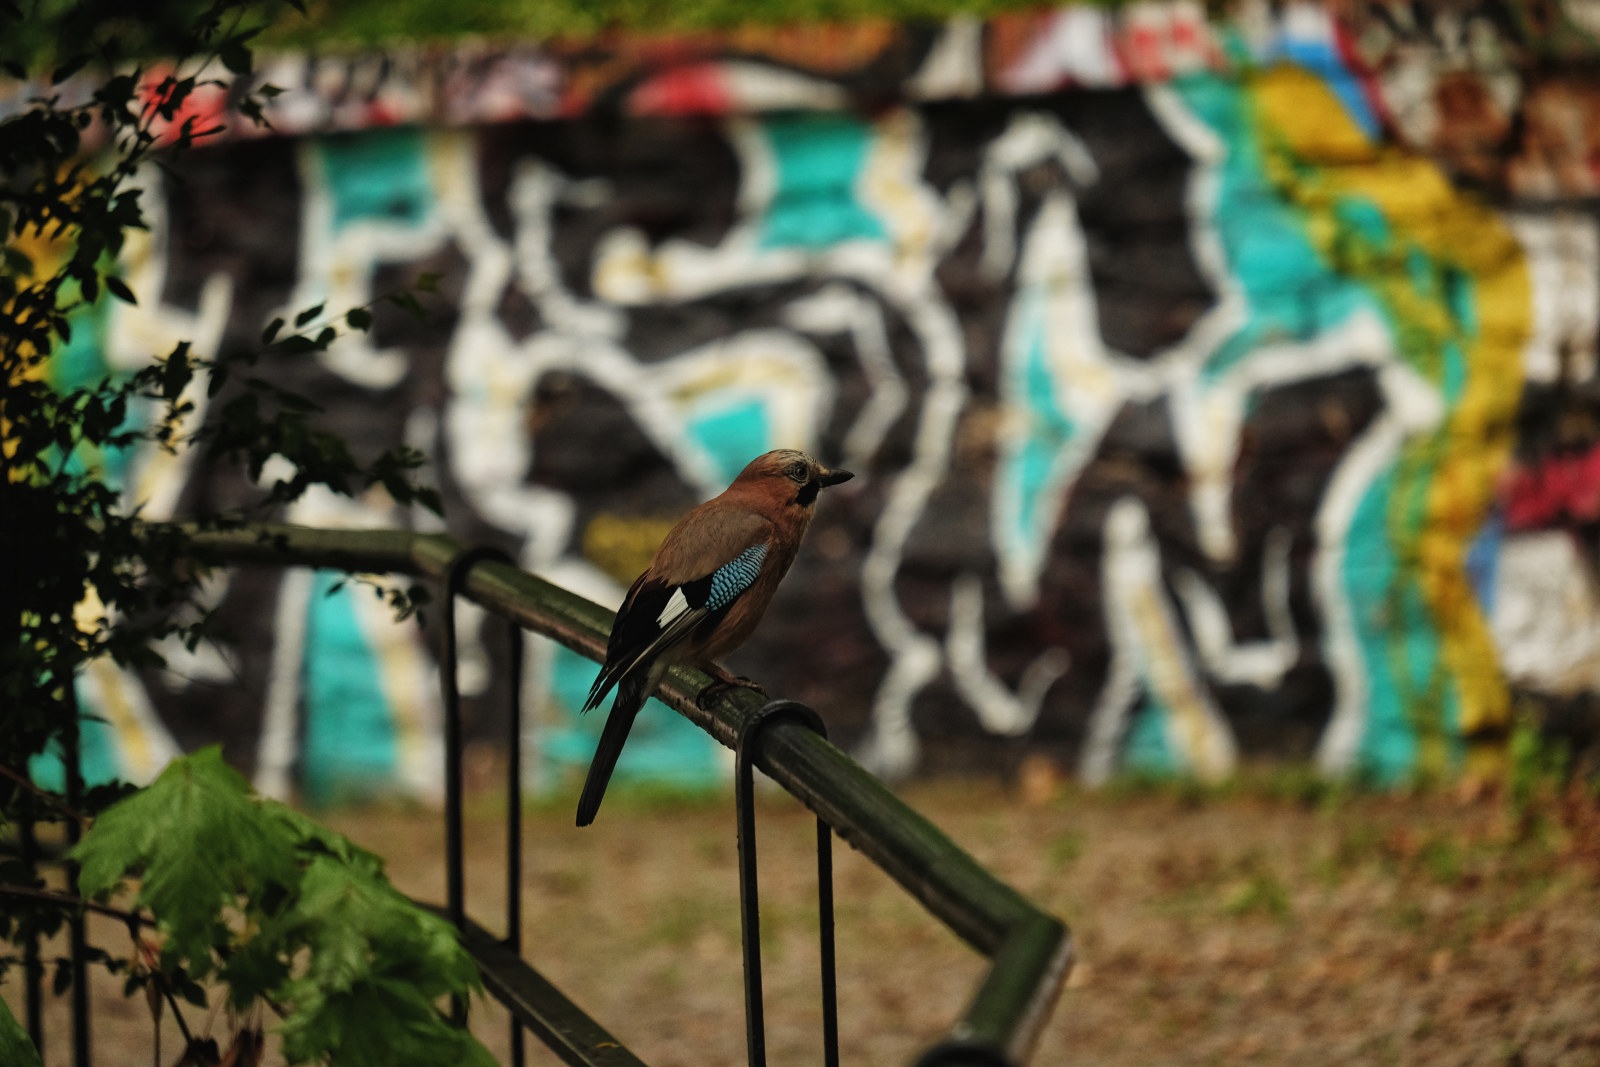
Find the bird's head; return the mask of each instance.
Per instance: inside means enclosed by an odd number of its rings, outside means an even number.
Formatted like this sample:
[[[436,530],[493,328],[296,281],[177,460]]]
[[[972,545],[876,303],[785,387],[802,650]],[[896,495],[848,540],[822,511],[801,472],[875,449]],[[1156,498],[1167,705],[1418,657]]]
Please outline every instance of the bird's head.
[[[751,461],[737,477],[731,488],[746,488],[772,494],[803,508],[812,507],[821,489],[847,481],[854,476],[850,471],[825,467],[812,457],[802,451],[782,449],[768,452]]]

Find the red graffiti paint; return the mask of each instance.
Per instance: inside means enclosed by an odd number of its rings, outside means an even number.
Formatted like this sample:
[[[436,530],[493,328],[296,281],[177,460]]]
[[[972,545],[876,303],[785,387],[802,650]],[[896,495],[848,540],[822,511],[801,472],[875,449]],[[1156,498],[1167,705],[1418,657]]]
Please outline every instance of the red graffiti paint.
[[[1507,525],[1512,530],[1545,528],[1572,522],[1589,522],[1600,518],[1600,444],[1583,453],[1549,457],[1532,466],[1519,466],[1508,478],[1505,493]]]

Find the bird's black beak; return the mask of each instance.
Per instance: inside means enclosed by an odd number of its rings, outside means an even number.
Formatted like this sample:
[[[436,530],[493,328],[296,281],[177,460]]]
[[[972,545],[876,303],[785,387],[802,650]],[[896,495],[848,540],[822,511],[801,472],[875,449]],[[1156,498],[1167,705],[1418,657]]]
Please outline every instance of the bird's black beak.
[[[817,480],[820,485],[826,487],[836,485],[849,480],[854,477],[852,472],[840,469],[822,469],[818,475]]]

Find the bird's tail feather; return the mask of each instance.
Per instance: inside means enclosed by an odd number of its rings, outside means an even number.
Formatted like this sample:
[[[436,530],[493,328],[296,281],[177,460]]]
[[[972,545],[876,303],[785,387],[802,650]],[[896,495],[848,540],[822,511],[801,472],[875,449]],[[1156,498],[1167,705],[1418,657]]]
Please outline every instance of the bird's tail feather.
[[[580,796],[577,812],[577,826],[584,827],[593,822],[636,715],[654,688],[654,678],[648,676],[651,672],[639,672],[622,679],[614,703],[605,723]]]

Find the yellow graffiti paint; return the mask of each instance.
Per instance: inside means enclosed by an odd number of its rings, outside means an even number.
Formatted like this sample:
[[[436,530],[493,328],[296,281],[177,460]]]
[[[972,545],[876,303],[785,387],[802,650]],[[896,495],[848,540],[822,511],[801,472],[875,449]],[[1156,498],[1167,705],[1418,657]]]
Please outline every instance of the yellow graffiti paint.
[[[1521,349],[1532,327],[1531,291],[1526,262],[1515,237],[1488,206],[1455,188],[1432,163],[1369,141],[1325,82],[1303,68],[1281,67],[1262,72],[1252,82],[1272,179],[1309,216],[1311,238],[1335,266],[1369,284],[1393,317],[1401,357],[1445,394],[1449,406],[1446,425],[1409,443],[1398,469],[1391,528],[1398,557],[1413,569],[1399,581],[1414,581],[1439,633],[1441,668],[1456,682],[1462,735],[1498,741],[1511,724],[1509,693],[1487,623],[1471,588],[1465,564],[1468,545],[1490,508],[1495,481],[1510,455],[1514,418],[1522,387]],[[1374,206],[1391,229],[1393,239],[1380,245],[1353,239],[1334,213],[1338,204],[1353,200]],[[1411,692],[1413,722],[1439,719],[1444,679],[1436,676]],[[1472,301],[1467,323],[1440,284],[1442,270],[1454,270],[1471,281]],[[1438,729],[1419,732],[1421,769],[1442,772],[1448,756]],[[1427,257],[1430,269],[1419,275],[1404,259],[1411,248]],[[1451,367],[1450,345],[1460,352],[1460,367]]]

